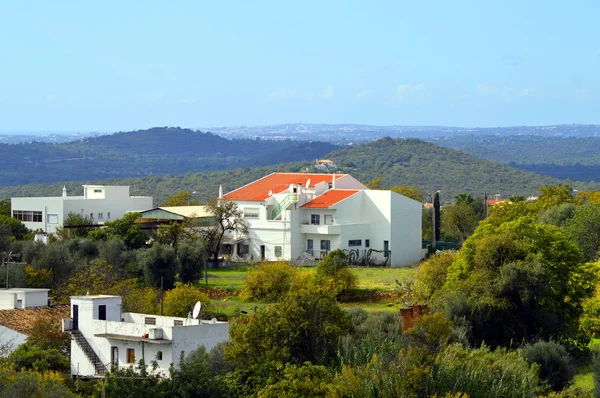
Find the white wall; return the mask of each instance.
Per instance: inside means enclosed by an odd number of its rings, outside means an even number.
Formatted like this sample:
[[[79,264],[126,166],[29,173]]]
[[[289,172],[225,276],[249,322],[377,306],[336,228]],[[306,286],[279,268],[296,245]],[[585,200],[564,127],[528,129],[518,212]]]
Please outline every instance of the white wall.
[[[0,292],[0,310],[11,309],[15,309],[17,306],[17,294],[14,292],[7,291],[3,292]]]
[[[206,324],[189,326],[177,327],[172,328],[172,338],[173,342],[172,349],[172,361],[177,368],[179,366],[181,351],[186,355],[203,344],[208,352],[218,344],[229,340],[229,323],[217,323],[215,324]]]
[[[52,233],[58,228],[62,226],[67,216],[71,212],[88,216],[93,215],[94,222],[102,223],[123,217],[128,211],[141,211],[153,208],[153,197],[135,197],[129,196],[129,186],[83,186],[88,199],[84,196],[50,197],[11,198],[11,215],[13,210],[29,210],[42,212],[42,222],[23,222],[26,227],[33,230],[41,229],[45,232]],[[57,224],[48,223],[48,214],[57,216]],[[103,193],[94,193],[94,189],[101,189]],[[102,213],[102,219],[99,218],[99,213]]]

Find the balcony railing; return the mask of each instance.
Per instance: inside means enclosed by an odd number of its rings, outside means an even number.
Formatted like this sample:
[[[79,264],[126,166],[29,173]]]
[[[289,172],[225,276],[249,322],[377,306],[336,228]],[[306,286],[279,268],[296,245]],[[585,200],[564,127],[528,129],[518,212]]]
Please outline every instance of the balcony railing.
[[[273,208],[271,216],[274,221],[281,213],[284,210],[292,203],[296,203],[298,200],[298,195],[296,194],[289,194],[279,203]]]

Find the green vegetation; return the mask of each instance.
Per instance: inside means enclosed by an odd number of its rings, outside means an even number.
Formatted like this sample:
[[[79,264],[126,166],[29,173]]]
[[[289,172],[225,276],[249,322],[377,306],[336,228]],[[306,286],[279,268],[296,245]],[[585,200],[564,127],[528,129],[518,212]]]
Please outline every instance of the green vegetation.
[[[212,171],[248,167],[254,167],[293,161],[304,161],[319,158],[337,148],[333,144],[321,142],[300,142],[287,140],[279,141],[243,139],[229,140],[213,134],[174,127],[158,127],[152,129],[106,135],[63,144],[33,143],[9,145],[0,143],[0,186],[28,183],[50,183],[58,181],[89,180]]]
[[[489,193],[499,191],[507,195],[537,195],[541,186],[562,183],[558,179],[541,176],[487,160],[483,160],[456,150],[442,147],[416,139],[399,139],[383,138],[366,144],[330,152],[325,156],[335,160],[340,172],[348,173],[364,183],[380,178],[380,188],[400,186],[417,188],[422,193],[440,190],[441,204],[452,202],[454,197],[465,192],[481,198],[484,192]],[[95,177],[94,183],[131,186],[136,195],[153,195],[156,204],[161,203],[175,192],[196,191],[194,198],[202,203],[216,195],[221,184],[227,192],[276,171],[285,172],[316,171],[309,160],[267,166],[245,166],[232,164],[231,167],[245,167],[232,170],[199,173],[193,168],[186,168],[187,175],[157,175],[165,172],[166,167],[150,176],[138,178],[119,178]],[[0,186],[0,198],[15,196],[57,196],[65,184],[69,192],[80,192],[83,181],[40,185]],[[598,188],[597,184],[574,183],[572,187],[581,190]],[[298,160],[287,158],[278,161]],[[277,158],[271,158],[273,165]]]
[[[599,334],[600,263],[594,239],[584,239],[596,233],[595,215],[600,205],[593,191],[574,194],[568,186],[543,187],[537,201],[506,202],[491,209],[489,217],[479,223],[458,251],[434,254],[414,268],[349,267],[350,254],[336,249],[312,268],[296,267],[285,262],[255,264],[237,268],[210,268],[208,287],[200,280],[205,250],[200,239],[189,236],[166,243],[148,242],[138,249],[124,242],[131,234],[131,219],[116,220],[106,241],[67,236],[46,246],[13,238],[8,245],[26,260],[25,280],[30,285],[49,285],[57,302],[66,303],[71,295],[105,293],[123,295],[123,310],[159,314],[161,306],[160,278],[167,290],[162,303],[165,314],[186,316],[196,301],[203,302],[202,317],[226,319],[230,322],[230,341],[208,352],[202,349],[183,355],[181,369],[172,369],[170,380],[153,374],[151,362],[110,374],[104,385],[106,396],[136,396],[301,397],[419,397],[424,396],[455,397],[592,396],[594,389],[600,392],[600,361],[588,343]],[[68,343],[57,324],[45,321],[35,325],[31,339],[0,364],[0,391],[13,391],[17,388],[41,388],[48,372],[56,372],[52,386],[73,394],[72,384],[66,381]],[[457,196],[455,207],[467,207],[480,218],[474,198],[467,193]],[[92,380],[83,396],[101,396],[103,386]],[[399,312],[401,306],[413,316],[401,319]]]

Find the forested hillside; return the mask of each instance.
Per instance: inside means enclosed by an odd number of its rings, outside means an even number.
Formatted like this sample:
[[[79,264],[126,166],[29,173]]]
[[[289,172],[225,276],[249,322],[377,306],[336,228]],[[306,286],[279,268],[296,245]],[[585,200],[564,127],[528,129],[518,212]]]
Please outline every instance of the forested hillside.
[[[478,157],[490,160],[506,163],[514,167],[544,175],[565,179],[584,181],[600,181],[600,137],[572,137],[568,138],[531,135],[491,136],[475,135],[477,136],[460,136],[437,138],[430,141],[443,146],[461,150]]]
[[[381,186],[410,185],[417,187],[424,193],[440,189],[442,202],[450,202],[459,193],[468,192],[479,198],[485,192],[492,194],[499,192],[504,198],[513,195],[536,195],[542,186],[564,183],[560,180],[512,168],[503,164],[480,159],[462,152],[414,139],[396,139],[384,138],[367,144],[331,152],[326,155],[338,164],[340,172],[349,173],[365,183],[381,176]],[[203,201],[217,194],[219,185],[223,185],[225,191],[229,191],[275,171],[299,172],[305,170],[315,171],[312,167],[312,162],[291,162],[268,166],[223,171],[161,176],[156,175],[139,178],[117,178],[97,180],[82,180],[66,183],[69,194],[81,195],[81,184],[94,182],[117,185],[130,185],[134,194],[154,196],[156,205],[173,193],[181,191],[196,191],[194,198]],[[51,184],[0,187],[0,198],[14,196],[35,196],[60,195],[63,182]],[[574,189],[599,189],[596,185],[574,183]]]
[[[121,177],[137,177],[149,175],[181,174],[191,172],[213,171],[243,167],[253,167],[292,161],[316,159],[337,148],[334,144],[319,142],[276,141],[243,139],[227,139],[213,134],[178,128],[168,128],[164,127],[102,136],[64,144],[32,143],[12,145],[0,144],[0,185],[16,185],[34,183],[48,183],[60,181],[71,181],[92,180]]]

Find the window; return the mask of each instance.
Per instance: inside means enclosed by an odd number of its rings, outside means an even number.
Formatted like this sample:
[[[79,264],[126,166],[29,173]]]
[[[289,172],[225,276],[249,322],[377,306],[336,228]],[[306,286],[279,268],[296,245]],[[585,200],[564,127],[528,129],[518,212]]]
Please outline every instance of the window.
[[[101,220],[103,219],[103,213],[98,213],[98,219]]]
[[[333,216],[331,215],[325,215],[324,218],[324,225],[332,225],[333,223]]]
[[[311,217],[311,224],[314,225],[320,225],[320,215],[316,214],[312,214]]]
[[[94,217],[93,213],[90,213],[90,217],[93,221]]]
[[[42,213],[41,211],[19,210],[13,210],[13,217],[23,222],[42,222]]]
[[[111,217],[111,213],[109,212],[107,212],[107,219],[110,219]]]
[[[183,326],[183,321],[181,320],[174,320],[174,326]]]
[[[389,256],[389,241],[385,240],[387,241],[384,241],[384,257],[388,258]]]
[[[282,257],[282,246],[275,246],[274,249],[275,257],[278,258]]]
[[[370,247],[370,241],[371,240],[367,239],[365,241],[365,247],[368,248]]]
[[[348,246],[362,246],[362,240],[349,240],[348,242]]]
[[[100,189],[94,189],[94,193],[102,193],[102,190]]]
[[[144,323],[147,325],[156,325],[156,318],[154,317],[145,317],[144,319]]]
[[[50,224],[58,224],[58,214],[47,214],[47,223]]]
[[[130,364],[134,364],[135,362],[135,350],[131,348],[128,348],[127,351],[127,363]]]
[[[258,219],[259,217],[259,209],[257,208],[245,208],[244,211],[244,217],[247,218]]]
[[[156,360],[160,360],[164,359],[162,357],[162,351],[158,351],[156,355]]]
[[[328,253],[330,250],[330,240],[322,240],[321,239],[320,244],[321,254],[320,252],[321,257],[325,257]]]

